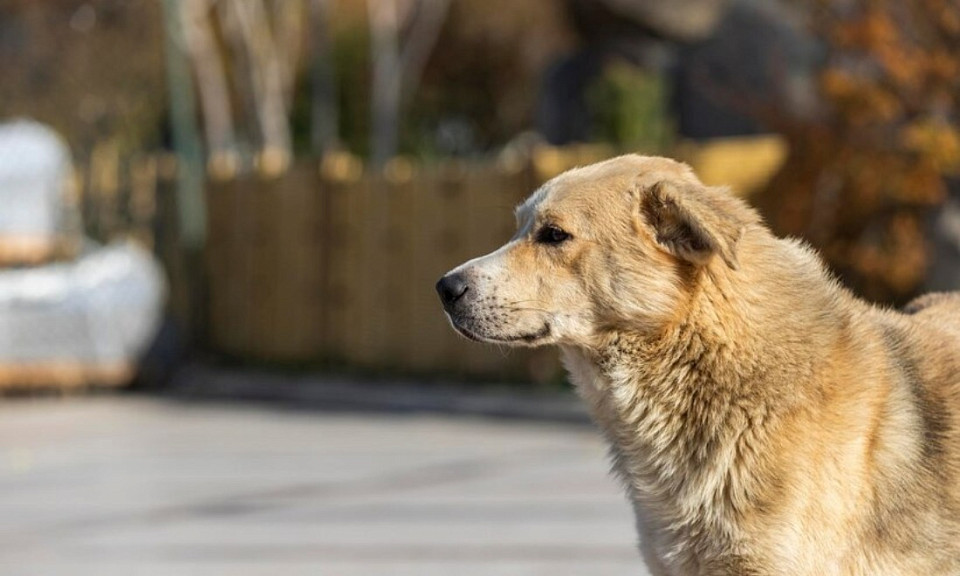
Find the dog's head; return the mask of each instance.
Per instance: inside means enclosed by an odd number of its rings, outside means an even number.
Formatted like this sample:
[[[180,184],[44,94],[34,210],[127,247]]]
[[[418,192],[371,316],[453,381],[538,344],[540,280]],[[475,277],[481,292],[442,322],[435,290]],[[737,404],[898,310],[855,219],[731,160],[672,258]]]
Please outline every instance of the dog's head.
[[[724,190],[704,186],[686,165],[663,158],[628,155],[567,172],[546,183],[516,210],[517,232],[509,242],[491,254],[471,260],[446,274],[436,286],[446,312],[455,330],[475,340],[516,345],[570,344],[590,347],[602,333],[615,329],[654,330],[679,314],[704,269],[712,265],[738,269],[737,245],[745,226],[757,219],[751,209]]]

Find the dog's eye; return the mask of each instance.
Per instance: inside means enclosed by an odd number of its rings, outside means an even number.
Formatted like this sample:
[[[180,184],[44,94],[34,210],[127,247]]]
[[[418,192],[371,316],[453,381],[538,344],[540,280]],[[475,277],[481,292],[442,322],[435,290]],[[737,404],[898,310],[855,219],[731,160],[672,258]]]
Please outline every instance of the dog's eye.
[[[539,230],[536,237],[536,241],[540,243],[553,245],[562,243],[570,238],[570,234],[559,228],[554,226],[545,226]]]

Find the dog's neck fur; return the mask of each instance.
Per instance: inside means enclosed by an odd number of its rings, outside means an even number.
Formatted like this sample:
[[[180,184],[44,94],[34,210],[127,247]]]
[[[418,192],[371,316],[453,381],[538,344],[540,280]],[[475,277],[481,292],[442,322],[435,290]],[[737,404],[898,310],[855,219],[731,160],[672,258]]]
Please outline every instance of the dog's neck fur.
[[[763,266],[764,274],[750,276],[770,279],[765,285],[746,285],[720,262],[703,269],[678,317],[655,335],[627,328],[609,332],[592,348],[563,347],[564,362],[611,445],[614,467],[638,506],[638,521],[649,526],[648,535],[657,534],[658,554],[680,565],[697,565],[711,552],[702,550],[699,541],[727,542],[726,551],[736,551],[738,536],[730,520],[743,518],[762,505],[763,491],[758,484],[771,464],[765,460],[765,448],[785,415],[805,402],[804,394],[814,395],[816,391],[786,394],[774,388],[766,374],[778,373],[777,381],[808,382],[819,361],[809,353],[804,362],[803,350],[823,350],[809,342],[836,338],[842,322],[822,322],[823,315],[835,307],[831,299],[844,297],[838,289],[813,302],[808,295],[817,293],[797,284],[796,267],[820,266],[805,249],[784,243],[781,247],[782,261],[751,262],[748,254],[742,258],[744,266]],[[778,310],[770,310],[770,291],[777,291]],[[780,358],[794,358],[792,365],[778,364]],[[796,287],[784,294],[783,286]],[[763,236],[761,242],[777,241]],[[777,352],[790,347],[790,354]]]

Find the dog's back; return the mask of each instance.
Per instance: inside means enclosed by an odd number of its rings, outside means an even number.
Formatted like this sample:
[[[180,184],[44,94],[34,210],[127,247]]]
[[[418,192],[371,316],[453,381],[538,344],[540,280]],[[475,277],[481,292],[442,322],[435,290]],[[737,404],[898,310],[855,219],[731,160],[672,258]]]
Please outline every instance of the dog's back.
[[[931,418],[941,418],[927,438],[932,450],[940,449],[943,453],[939,463],[943,467],[939,472],[944,480],[943,488],[945,504],[952,510],[960,528],[960,292],[926,294],[910,303],[903,309],[915,333],[912,343],[918,355],[917,370],[924,384],[926,397],[920,399]],[[956,542],[960,542],[960,534],[956,534]]]
[[[875,528],[866,531],[860,542],[858,573],[911,574],[960,574],[960,293],[927,294],[911,302],[900,312],[870,308],[868,325],[883,344],[890,385],[881,408],[874,416],[878,419],[875,433],[869,436],[866,463],[874,496],[872,504],[862,510]]]

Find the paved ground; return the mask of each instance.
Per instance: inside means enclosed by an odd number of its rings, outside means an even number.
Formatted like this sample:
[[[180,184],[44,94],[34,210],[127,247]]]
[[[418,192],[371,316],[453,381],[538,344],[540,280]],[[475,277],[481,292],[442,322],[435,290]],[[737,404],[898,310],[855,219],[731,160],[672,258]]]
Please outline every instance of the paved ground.
[[[303,574],[340,576],[645,575],[634,549],[632,521],[622,495],[607,474],[604,453],[597,434],[587,426],[497,421],[463,416],[365,415],[130,397],[0,401],[0,574],[190,575]]]

